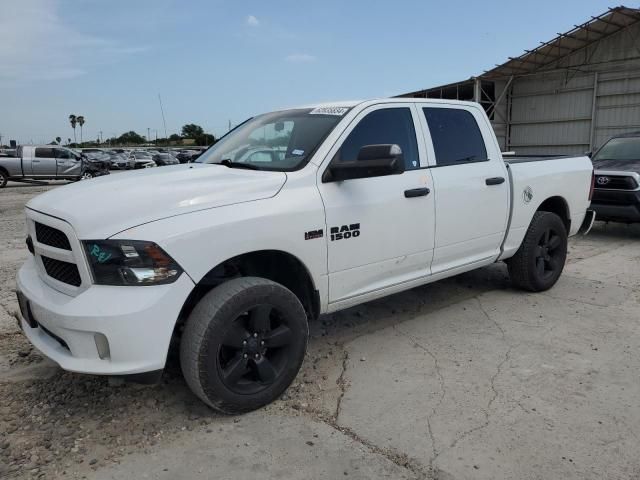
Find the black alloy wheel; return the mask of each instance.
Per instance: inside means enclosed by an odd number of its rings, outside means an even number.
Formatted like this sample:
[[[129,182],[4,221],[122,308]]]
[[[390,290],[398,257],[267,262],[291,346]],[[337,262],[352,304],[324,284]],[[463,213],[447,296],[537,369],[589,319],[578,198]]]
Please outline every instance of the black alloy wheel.
[[[566,252],[560,251],[563,244],[560,234],[553,229],[553,227],[548,227],[540,236],[536,253],[536,268],[538,276],[544,280],[547,280],[555,275],[559,269],[562,269]]]
[[[562,219],[555,213],[543,211],[537,211],[534,215],[520,247],[513,257],[507,260],[508,269],[511,280],[514,285],[525,290],[536,292],[548,290],[556,283],[560,276],[565,264],[567,253],[567,229]]]
[[[283,320],[282,315],[275,306],[267,304],[258,304],[236,318],[231,326],[223,337],[218,353],[218,366],[222,380],[231,391],[241,394],[256,394],[274,383],[284,370],[291,357],[291,343],[293,339],[292,331]]]
[[[285,286],[267,279],[256,277],[239,277],[227,281],[216,287],[203,296],[187,318],[180,342],[180,361],[185,380],[194,393],[206,404],[224,413],[233,414],[247,412],[264,406],[278,398],[294,380],[303,362],[307,344],[308,334],[307,314],[299,298]]]

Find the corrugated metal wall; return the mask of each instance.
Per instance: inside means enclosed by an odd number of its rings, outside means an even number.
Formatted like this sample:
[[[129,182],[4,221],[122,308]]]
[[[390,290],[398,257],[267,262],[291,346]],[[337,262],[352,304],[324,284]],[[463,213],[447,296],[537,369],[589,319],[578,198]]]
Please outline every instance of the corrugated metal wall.
[[[575,53],[563,60],[550,72],[515,78],[510,87],[505,106],[508,121],[503,123],[494,118],[494,127],[499,137],[507,137],[502,147],[520,154],[579,154],[596,148],[613,135],[640,129],[640,40],[640,25],[636,24]],[[496,85],[496,96],[503,90]]]

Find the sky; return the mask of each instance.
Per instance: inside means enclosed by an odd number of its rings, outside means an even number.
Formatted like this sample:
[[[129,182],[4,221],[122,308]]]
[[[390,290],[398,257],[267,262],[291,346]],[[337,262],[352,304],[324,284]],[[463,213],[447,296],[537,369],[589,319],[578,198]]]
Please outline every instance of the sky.
[[[132,129],[142,135],[165,137],[158,95],[162,98],[167,134],[178,133],[185,123],[196,123],[217,137],[252,115],[281,108],[326,101],[385,97],[469,78],[522,53],[607,10],[611,0],[456,1],[408,0],[268,0],[0,0],[0,134],[5,145],[11,138],[23,143],[48,143],[58,135],[64,139],[74,136],[68,121],[69,114],[84,115],[83,139],[108,138]],[[639,7],[630,1],[626,6]]]

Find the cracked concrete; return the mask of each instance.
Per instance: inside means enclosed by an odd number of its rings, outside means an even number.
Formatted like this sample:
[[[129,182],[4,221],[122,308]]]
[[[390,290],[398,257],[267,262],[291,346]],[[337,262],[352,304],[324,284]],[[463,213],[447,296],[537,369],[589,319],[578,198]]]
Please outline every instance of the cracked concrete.
[[[24,256],[20,208],[32,188],[39,192],[46,187],[23,187],[7,197],[5,190],[0,207],[7,228],[0,233],[0,387],[12,410],[32,412],[20,404],[35,396],[24,393],[56,381],[71,395],[62,410],[95,404],[103,394],[111,397],[97,413],[108,416],[110,421],[83,423],[84,453],[58,452],[40,469],[49,478],[83,477],[103,479],[148,478],[289,478],[526,479],[561,478],[566,479],[639,478],[640,399],[640,226],[597,224],[592,235],[571,239],[568,265],[558,284],[550,291],[536,295],[511,289],[504,265],[496,265],[324,317],[311,326],[309,352],[301,373],[282,399],[262,410],[234,419],[197,410],[183,382],[171,376],[160,386],[136,390],[124,386],[121,395],[96,382],[79,382],[79,376],[62,374],[32,351],[22,356],[27,345],[16,330],[11,313],[17,309],[12,288],[15,270]],[[36,433],[43,417],[55,422],[57,429],[76,431],[79,411],[70,416],[47,410],[49,403],[38,400],[36,413],[21,418],[18,431],[0,417],[0,429],[20,456],[28,436],[35,448],[40,446]],[[110,450],[104,438],[115,431],[128,437],[129,443]],[[31,471],[16,470],[15,477],[32,477]],[[0,404],[3,415],[12,413]],[[0,441],[0,475],[3,454]]]

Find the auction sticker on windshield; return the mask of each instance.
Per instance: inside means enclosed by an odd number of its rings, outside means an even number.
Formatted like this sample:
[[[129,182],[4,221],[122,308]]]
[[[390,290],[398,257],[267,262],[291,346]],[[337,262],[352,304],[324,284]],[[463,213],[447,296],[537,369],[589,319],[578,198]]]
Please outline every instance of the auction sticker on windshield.
[[[349,109],[349,107],[325,106],[327,107],[318,107],[309,112],[309,114],[317,114],[332,115],[341,116],[345,114]]]

